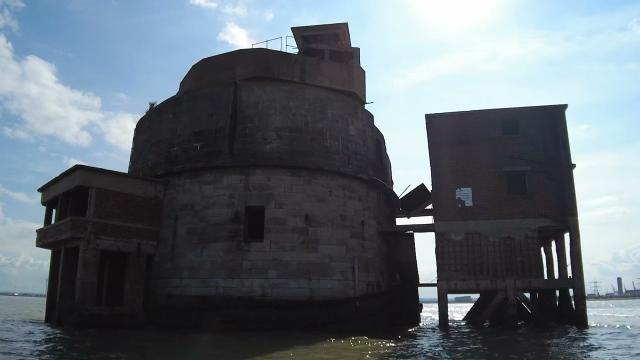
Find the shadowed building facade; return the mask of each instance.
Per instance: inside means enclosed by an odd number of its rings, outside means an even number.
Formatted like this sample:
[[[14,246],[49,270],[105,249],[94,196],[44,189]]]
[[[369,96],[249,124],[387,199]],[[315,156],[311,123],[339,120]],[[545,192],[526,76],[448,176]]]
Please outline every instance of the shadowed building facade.
[[[465,318],[469,323],[480,324],[485,322],[514,324],[519,320],[547,323],[556,320],[575,324],[581,327],[587,326],[584,284],[573,172],[565,116],[566,105],[541,106],[427,114],[426,119],[433,190],[433,210],[436,236],[437,282],[441,326],[447,326],[447,293],[479,293],[480,297]],[[569,251],[571,274],[568,274],[567,246]],[[564,234],[569,236],[568,247]],[[554,249],[557,261],[554,267]]]
[[[251,328],[415,325],[419,322],[418,279],[412,234],[382,232],[394,225],[399,200],[392,189],[391,169],[384,140],[365,104],[365,74],[359,63],[359,49],[352,47],[346,23],[293,28],[299,54],[262,49],[243,49],[207,58],[196,63],[185,76],[176,95],[149,109],[136,126],[128,174],[82,166],[73,167],[40,188],[46,211],[45,227],[38,230],[37,246],[53,250],[47,304],[47,321],[62,323],[159,323],[205,327],[236,327]]]

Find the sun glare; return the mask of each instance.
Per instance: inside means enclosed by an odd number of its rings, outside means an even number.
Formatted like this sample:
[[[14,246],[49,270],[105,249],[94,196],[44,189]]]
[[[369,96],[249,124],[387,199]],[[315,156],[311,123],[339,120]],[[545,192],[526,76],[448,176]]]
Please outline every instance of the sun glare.
[[[454,34],[472,30],[490,24],[497,16],[503,5],[501,0],[410,0],[408,8],[410,13],[420,25],[420,27],[430,32],[445,34]]]

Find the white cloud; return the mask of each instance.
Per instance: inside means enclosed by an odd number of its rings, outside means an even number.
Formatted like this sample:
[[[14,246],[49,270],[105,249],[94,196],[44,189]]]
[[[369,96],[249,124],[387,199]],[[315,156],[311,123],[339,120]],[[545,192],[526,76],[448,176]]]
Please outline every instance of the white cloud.
[[[486,0],[482,1],[472,0],[450,0],[446,1],[436,0],[406,0],[399,3],[399,7],[407,10],[407,20],[413,22],[419,28],[421,32],[437,34],[437,36],[445,36],[474,30],[492,23],[504,12],[506,5],[504,0]]]
[[[71,167],[75,165],[86,165],[84,162],[78,159],[71,157],[64,156],[63,159],[64,164],[68,167]]]
[[[256,42],[249,35],[248,31],[238,25],[234,21],[230,21],[225,24],[224,28],[217,36],[218,40],[226,42],[231,45],[235,48],[246,48],[251,46],[251,44]]]
[[[638,35],[640,31],[640,18],[636,18],[629,22],[628,10],[623,11],[602,12],[590,17],[573,19],[569,19],[561,30],[543,31],[524,26],[518,26],[508,22],[498,24],[509,28],[508,32],[501,31],[501,27],[493,28],[486,32],[469,29],[444,41],[438,36],[429,39],[435,49],[427,59],[390,75],[390,80],[398,89],[448,76],[473,77],[485,74],[508,77],[530,74],[534,65],[544,65],[547,72],[558,71],[558,81],[562,81],[579,68],[580,74],[591,73],[589,77],[582,76],[581,83],[573,81],[573,86],[585,88],[584,82],[599,80],[598,75],[604,72],[611,72],[625,68],[629,71],[637,69],[637,61],[630,61],[620,54],[624,52],[633,52],[638,46]],[[454,13],[456,21],[444,20],[447,24],[459,30],[456,26],[459,21],[452,1],[452,5],[441,5]],[[423,23],[429,23],[423,19],[415,26],[417,34],[423,34],[419,30]],[[431,2],[409,0],[425,6]],[[599,93],[589,89],[591,93]],[[563,73],[560,69],[567,69]]]
[[[36,196],[31,196],[27,194],[20,192],[16,192],[9,189],[0,184],[0,196],[5,196],[14,200],[26,203],[38,203],[39,198]],[[0,215],[0,221],[3,219]]]
[[[25,6],[24,0],[0,0],[0,6],[4,6],[15,9],[19,9]]]
[[[240,17],[245,16],[249,13],[244,3],[240,1],[234,4],[236,5],[228,4],[226,5],[220,10],[224,13],[231,16],[238,16]]]
[[[571,136],[571,140],[576,141],[580,141],[591,140],[594,136],[596,132],[594,131],[593,127],[589,124],[584,123],[579,125],[569,128],[569,132]]]
[[[0,34],[0,68],[6,69],[0,75],[0,99],[4,108],[12,114],[20,116],[25,122],[23,132],[28,134],[53,135],[70,144],[88,145],[91,141],[91,136],[85,128],[90,123],[100,118],[100,100],[97,96],[72,89],[59,82],[54,65],[32,55],[20,60],[15,58],[12,46],[4,36]]]
[[[640,35],[640,17],[636,17],[638,18],[635,18],[629,23],[628,28],[632,31]]]
[[[272,10],[270,8],[263,13],[263,16],[266,21],[270,21],[273,20],[274,16],[274,14]]]
[[[454,74],[469,73],[493,72],[502,70],[516,64],[521,68],[533,62],[552,55],[557,55],[567,50],[570,46],[564,39],[545,35],[535,34],[528,37],[505,37],[501,39],[494,38],[489,41],[466,46],[447,53],[441,56],[423,62],[410,69],[394,76],[394,82],[396,86],[401,88],[432,80],[441,77]]]
[[[608,282],[614,282],[616,277],[621,276],[625,282],[625,286],[629,289],[631,288],[631,281],[634,280],[637,287],[640,287],[635,279],[640,273],[640,245],[636,245],[613,252],[607,259],[599,261],[595,263],[596,271],[600,280],[604,280]]]
[[[1,129],[3,134],[8,137],[13,139],[26,140],[31,140],[32,138],[28,133],[20,129],[12,128],[5,126],[4,125]]]
[[[582,241],[582,249],[585,266],[585,277],[589,280],[615,280],[615,276],[628,276],[632,274],[623,274],[617,264],[619,257],[614,252],[625,248],[621,255],[637,246],[638,240],[636,233],[637,204],[640,200],[640,189],[636,184],[640,174],[640,167],[636,166],[637,157],[640,152],[640,143],[619,144],[615,149],[608,149],[586,154],[577,153],[574,159],[577,166],[574,172]]]
[[[140,116],[126,113],[112,114],[107,121],[101,122],[98,124],[104,134],[105,140],[111,144],[123,150],[129,151],[131,148],[134,130]]]
[[[582,201],[582,205],[586,206],[587,207],[597,207],[610,204],[613,203],[618,202],[618,198],[614,196],[610,195],[604,195],[596,198],[592,198],[585,200]]]
[[[600,220],[605,222],[611,220],[611,218],[619,217],[631,213],[630,209],[624,206],[616,205],[611,206],[588,210],[583,213],[581,217],[586,220]]]
[[[17,30],[19,26],[17,20],[14,18],[13,13],[14,11],[24,7],[24,2],[21,0],[0,0],[0,30],[5,28],[13,30]]]
[[[213,9],[217,8],[219,4],[218,3],[217,1],[209,0],[190,0],[189,3],[193,5],[205,8]]]
[[[47,277],[49,258],[49,252],[35,247],[36,229],[42,226],[37,223],[16,219],[6,216],[0,202],[0,291],[22,291],[44,292],[44,281]]]
[[[4,28],[8,28],[13,30],[17,30],[18,26],[18,22],[14,19],[12,14],[9,10],[5,8],[6,9],[0,9],[0,29]]]
[[[3,126],[0,130],[6,136],[17,139],[28,139],[37,136],[51,136],[70,144],[86,146],[92,142],[91,125],[97,124],[97,128],[109,143],[121,149],[127,149],[126,140],[130,143],[134,127],[130,124],[135,115],[127,113],[115,113],[105,112],[102,108],[100,98],[92,93],[76,90],[60,82],[56,74],[55,66],[36,56],[30,55],[22,59],[16,58],[12,46],[3,34],[0,34],[0,71],[0,109],[22,118],[23,122],[12,126]]]
[[[188,2],[192,5],[212,10],[218,10],[227,15],[232,16],[238,16],[240,17],[248,15],[248,9],[243,1],[238,1],[234,3],[226,2],[223,6],[220,1],[206,0],[191,0]]]
[[[129,95],[126,94],[122,92],[117,92],[113,94],[111,103],[115,106],[121,106],[127,104],[131,100]]]

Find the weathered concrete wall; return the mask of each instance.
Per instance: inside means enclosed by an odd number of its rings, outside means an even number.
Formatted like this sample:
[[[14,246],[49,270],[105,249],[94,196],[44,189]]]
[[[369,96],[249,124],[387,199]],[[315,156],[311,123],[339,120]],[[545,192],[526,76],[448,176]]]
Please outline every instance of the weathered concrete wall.
[[[157,176],[188,170],[216,167],[273,166],[320,169],[339,172],[368,179],[375,178],[391,186],[391,169],[383,137],[373,122],[373,116],[365,110],[361,101],[350,94],[328,86],[323,87],[302,76],[295,82],[287,80],[297,69],[277,64],[279,78],[244,78],[237,74],[245,63],[258,64],[253,51],[244,51],[234,55],[240,62],[237,71],[227,74],[229,78],[207,81],[208,88],[197,87],[193,90],[176,95],[153,108],[137,124],[128,172],[136,175]],[[224,68],[218,69],[212,64],[205,69],[213,75],[230,70]],[[299,64],[314,64],[320,60],[297,56]],[[325,62],[336,68],[352,68],[347,64]]]
[[[165,194],[163,228],[154,266],[153,286],[157,301],[172,301],[162,296],[166,294],[192,296],[244,296],[259,299],[287,299],[310,300],[347,298],[389,290],[388,255],[385,241],[377,231],[390,225],[394,222],[393,199],[378,186],[358,179],[326,172],[297,169],[271,168],[228,168],[214,171],[192,172],[174,176],[168,181]],[[262,243],[243,243],[244,206],[265,206],[265,237]]]
[[[359,99],[362,105],[365,101],[365,73],[358,63],[344,63],[301,56],[274,50],[256,48],[254,49],[242,49],[206,58],[193,65],[181,83],[178,95],[211,87],[219,84],[255,78],[272,79],[290,82],[302,83],[336,90],[348,93]]]
[[[373,117],[364,107],[364,72],[356,61],[343,62],[288,54],[261,49],[238,51],[205,59],[193,66],[182,82],[178,94],[151,109],[137,124],[129,168],[130,174],[157,177],[166,181],[161,235],[153,266],[151,311],[158,314],[167,309],[186,311],[232,311],[235,307],[224,308],[226,302],[241,298],[245,301],[272,303],[294,301],[300,307],[318,300],[330,308],[338,302],[359,314],[360,299],[369,298],[365,307],[387,320],[392,312],[386,311],[393,288],[392,278],[398,270],[390,255],[395,245],[378,232],[394,226],[397,197],[392,191],[391,168],[383,136],[374,124]],[[246,242],[245,206],[263,206],[265,210],[265,235],[263,242]],[[401,304],[418,303],[414,289],[394,295]],[[415,260],[404,271],[405,285],[415,287]],[[283,324],[296,322],[291,316],[297,312],[272,313],[268,310],[264,314],[281,318]],[[419,311],[412,306],[405,318],[413,324]],[[337,321],[344,313],[336,311],[328,322]]]

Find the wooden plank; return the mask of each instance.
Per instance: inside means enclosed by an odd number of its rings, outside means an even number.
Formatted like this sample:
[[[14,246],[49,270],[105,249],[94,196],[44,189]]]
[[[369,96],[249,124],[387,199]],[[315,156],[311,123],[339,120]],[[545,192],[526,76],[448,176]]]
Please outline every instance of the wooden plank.
[[[419,282],[418,287],[437,287],[437,283],[420,283]]]
[[[410,224],[408,225],[396,225],[395,227],[386,229],[380,232],[386,233],[403,232],[424,233],[435,232],[435,228],[434,224]]]
[[[425,209],[415,210],[409,213],[401,211],[397,213],[396,218],[405,218],[418,217],[429,216],[433,216],[434,212],[433,208],[429,208]]]
[[[492,290],[503,290],[507,285],[507,283],[514,283],[514,289],[524,292],[529,292],[532,290],[539,290],[566,289],[574,287],[573,279],[520,279],[518,280],[465,280],[459,281],[455,280],[447,281],[443,281],[446,285],[449,293],[477,293],[481,291]]]
[[[438,287],[438,303],[439,325],[440,329],[448,329],[448,296],[447,298],[448,293],[446,287]]]

